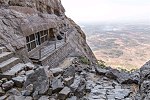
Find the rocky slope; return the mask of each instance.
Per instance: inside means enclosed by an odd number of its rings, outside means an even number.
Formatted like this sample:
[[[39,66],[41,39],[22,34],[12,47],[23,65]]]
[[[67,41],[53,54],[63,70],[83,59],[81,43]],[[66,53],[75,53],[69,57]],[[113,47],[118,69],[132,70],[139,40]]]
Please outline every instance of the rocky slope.
[[[76,23],[65,15],[65,10],[61,4],[61,0],[0,0],[0,64],[0,100],[64,100],[149,100],[149,89],[150,85],[149,76],[150,65],[149,62],[147,63],[139,70],[132,72],[119,71],[119,70],[108,67],[104,67],[102,64],[98,64],[90,48],[86,42],[86,37],[84,33]],[[66,41],[70,44],[69,46],[73,48],[69,54],[62,62],[58,62],[60,64],[54,68],[50,68],[49,66],[34,65],[29,57],[30,55],[28,52],[26,45],[26,36],[49,28],[54,28],[55,34],[56,36],[60,36],[60,33],[64,32],[68,32]],[[9,56],[16,60],[15,64],[13,61],[9,66],[10,63],[4,61],[6,60],[10,61]],[[20,63],[19,66],[9,68],[12,63],[14,65]],[[8,64],[7,68],[3,68],[6,66],[6,62]],[[61,55],[55,55],[56,57]]]

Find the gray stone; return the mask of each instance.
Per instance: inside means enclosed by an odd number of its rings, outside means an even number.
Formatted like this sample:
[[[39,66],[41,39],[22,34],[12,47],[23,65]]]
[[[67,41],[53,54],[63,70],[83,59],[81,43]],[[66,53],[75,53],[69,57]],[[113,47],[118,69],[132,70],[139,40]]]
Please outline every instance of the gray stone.
[[[26,72],[24,70],[20,72],[19,71],[18,76],[26,75],[25,74]]]
[[[89,79],[86,83],[86,92],[91,92],[91,88],[92,90],[94,88],[93,84],[94,86],[94,82],[90,80]]]
[[[3,96],[5,94],[5,90],[4,92],[0,86],[0,96]]]
[[[108,71],[107,70],[106,77],[113,79],[117,80],[116,79],[120,76],[120,71],[119,71],[116,69],[112,69]]]
[[[4,83],[8,81],[8,79],[7,78],[3,78],[0,80]]]
[[[57,93],[55,92],[59,93],[57,92],[61,91],[61,88],[62,90],[64,86],[61,79],[55,78],[52,80],[52,85],[53,93]]]
[[[116,69],[112,69],[108,71],[107,70],[106,77],[117,80],[119,83],[124,84],[129,84],[138,83],[139,82],[139,78],[138,81],[135,74],[128,74],[130,73],[120,71]]]
[[[13,88],[7,92],[7,94],[12,95],[20,96],[21,95],[20,91],[14,88]]]
[[[28,90],[23,90],[22,92],[21,90],[21,94],[24,96],[31,96],[32,92]]]
[[[0,100],[7,100],[5,99],[9,96],[7,95],[3,95],[5,96],[0,96]]]
[[[37,100],[49,100],[49,96],[42,96]]]
[[[3,82],[4,81],[0,80],[0,88],[2,86]]]
[[[32,100],[34,99],[30,96],[26,96],[24,100]]]
[[[66,87],[64,87],[59,93],[58,95],[58,99],[61,100],[65,100],[68,96],[71,91],[70,88]]]
[[[6,100],[16,100],[14,95],[9,95]],[[21,100],[21,99],[17,99],[20,100]],[[24,99],[22,99],[22,100],[23,100]]]
[[[110,97],[117,99],[124,99],[124,98],[129,96],[131,92],[129,89],[111,89],[113,90],[109,90],[107,93],[107,97],[111,98]]]
[[[74,77],[67,77],[69,78],[64,78],[64,83],[66,86],[70,86],[74,81]]]
[[[148,80],[144,80],[141,85],[140,89],[141,95],[142,93],[142,97],[143,99],[145,94],[150,92],[150,81]]]
[[[6,91],[10,90],[12,87],[13,89],[14,83],[11,79],[11,81],[8,81],[2,84],[2,89]]]
[[[140,69],[140,85],[141,83],[140,88],[140,95],[141,93],[140,97],[141,95],[141,100],[149,100],[150,98],[150,93],[149,95],[150,91],[150,61],[147,62],[147,63],[143,65]]]
[[[31,63],[26,63],[25,65],[25,69],[24,67],[25,71],[33,70],[35,67],[36,66]]]
[[[25,82],[26,78],[26,76],[19,76],[12,78],[13,81],[15,86],[21,88],[23,87],[23,83]]]
[[[28,85],[33,84],[34,91],[38,91],[39,94],[45,94],[47,91],[49,87],[49,79],[46,74],[44,68],[40,68],[36,70],[35,71],[35,72],[27,76],[27,78],[24,84],[24,88],[26,88]]]
[[[26,90],[28,90],[32,92],[33,92],[33,88],[34,90],[33,85],[34,84],[29,84],[26,88]]]
[[[32,96],[34,100],[38,100],[40,97],[39,92],[38,91],[34,91],[33,95]]]
[[[133,83],[138,84],[140,83],[140,72],[141,71],[137,70],[135,71],[130,74],[131,82],[129,83]]]
[[[21,96],[14,96],[14,100],[25,100],[25,96],[23,96],[19,95]]]
[[[105,75],[108,71],[108,70],[103,68],[97,67],[95,69],[98,74],[101,75]]]
[[[28,70],[30,71],[26,71],[26,75],[30,75],[30,74],[34,73],[34,70]]]
[[[26,90],[22,91],[22,95],[25,96],[30,96],[32,94],[33,90],[33,84],[29,84],[25,89]]]
[[[79,85],[75,93],[76,96],[80,98],[84,96],[86,89],[86,83],[85,79],[81,78]]]
[[[50,70],[56,78],[57,75],[58,77],[58,75],[63,73],[63,69],[61,68],[54,68],[50,69]]]
[[[54,76],[53,77],[53,73],[49,70],[49,66],[44,66],[45,71],[47,76],[50,80],[52,80]]]
[[[47,92],[47,95],[51,96],[52,94],[53,89],[51,88],[49,88]]]
[[[147,62],[147,63],[143,65],[140,69],[141,81],[149,79],[150,75],[150,61]]]
[[[75,67],[71,65],[71,66],[65,69],[63,75],[64,78],[73,77],[75,76]]]
[[[73,96],[67,99],[68,100],[78,100],[76,96]]]
[[[80,76],[77,76],[76,74],[73,84],[72,83],[70,87],[73,92],[75,92],[79,86],[81,80]]]

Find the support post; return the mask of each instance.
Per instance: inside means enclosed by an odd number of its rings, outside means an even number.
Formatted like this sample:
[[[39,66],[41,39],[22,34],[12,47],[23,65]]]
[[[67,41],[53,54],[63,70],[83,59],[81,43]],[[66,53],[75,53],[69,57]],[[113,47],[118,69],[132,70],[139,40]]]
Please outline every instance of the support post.
[[[42,48],[40,46],[39,55],[39,59],[41,59],[41,50]]]
[[[67,32],[65,32],[65,44],[67,41]]]
[[[57,47],[57,39],[55,34],[55,42],[54,46],[55,44],[55,50]]]

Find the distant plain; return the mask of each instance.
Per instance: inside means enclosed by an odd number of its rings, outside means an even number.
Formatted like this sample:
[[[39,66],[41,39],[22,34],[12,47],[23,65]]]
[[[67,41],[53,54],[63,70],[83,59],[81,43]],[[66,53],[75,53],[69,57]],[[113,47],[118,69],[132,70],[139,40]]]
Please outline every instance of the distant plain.
[[[142,23],[109,23],[105,24],[82,24],[81,26],[84,31],[86,34],[88,43],[92,49],[95,55],[98,60],[103,60],[107,66],[110,66],[116,68],[120,68],[128,70],[137,69],[139,68],[150,59],[150,24]]]

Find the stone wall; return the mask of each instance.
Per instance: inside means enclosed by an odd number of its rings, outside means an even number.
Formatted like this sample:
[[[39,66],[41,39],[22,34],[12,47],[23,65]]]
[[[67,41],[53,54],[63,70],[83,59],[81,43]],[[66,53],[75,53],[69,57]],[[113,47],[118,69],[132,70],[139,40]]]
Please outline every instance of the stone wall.
[[[70,53],[72,53],[74,49],[70,44],[71,43],[65,43],[65,44],[56,50],[51,54],[47,57],[41,61],[41,64],[45,66],[47,66],[47,65],[51,68],[58,66],[60,62],[61,63]]]

